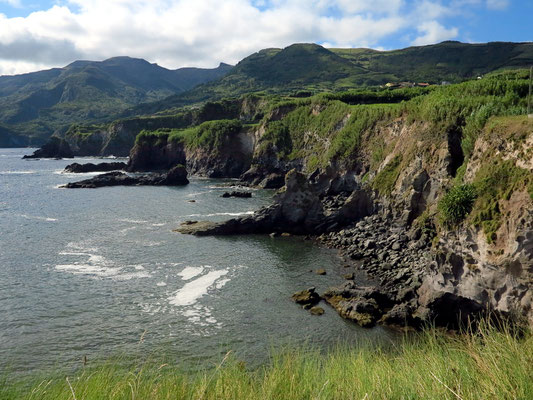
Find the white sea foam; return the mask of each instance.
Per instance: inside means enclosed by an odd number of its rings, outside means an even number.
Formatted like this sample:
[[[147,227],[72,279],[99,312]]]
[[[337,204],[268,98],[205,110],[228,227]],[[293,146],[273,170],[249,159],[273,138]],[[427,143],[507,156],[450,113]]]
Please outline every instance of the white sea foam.
[[[247,211],[245,212],[236,213],[226,212],[221,213],[201,214],[193,214],[181,216],[179,218],[201,217],[205,217],[224,216],[235,216],[252,215],[256,212],[252,211]]]
[[[129,219],[121,219],[118,221],[125,222],[135,224],[144,224],[149,222],[147,221],[141,220]]]
[[[73,263],[75,264],[68,264],[56,265],[55,268],[56,270],[69,272],[73,274],[90,275],[101,277],[107,277],[116,276],[118,272],[116,269],[96,265]]]
[[[167,223],[153,223],[152,226],[157,227],[159,227],[167,225]]]
[[[142,242],[138,242],[144,247],[154,247],[159,246],[163,243],[160,242],[152,241],[140,241]]]
[[[185,284],[184,287],[179,290],[172,296],[168,299],[171,305],[180,306],[185,306],[194,304],[199,299],[208,293],[208,291],[216,282],[220,278],[230,272],[226,269],[211,271],[204,275],[196,279]]]
[[[63,170],[56,170],[55,169],[54,174],[59,175],[63,175],[69,177],[85,177],[94,176],[104,173],[102,172],[90,172],[78,173],[66,172]]]
[[[216,283],[215,285],[216,289],[221,289],[224,285],[230,281],[230,279],[228,278],[224,279],[222,279],[217,282]]]
[[[214,190],[207,190],[207,191],[191,193],[187,194],[186,197],[193,197],[210,193],[216,191]]]
[[[187,318],[187,320],[195,325],[205,327],[216,324],[217,320],[213,317],[211,313],[211,309],[205,306],[197,305],[188,308],[182,312],[182,315]]]
[[[128,280],[137,278],[147,278],[151,276],[142,265],[120,265],[97,253],[99,249],[87,247],[73,242],[67,245],[68,250],[59,252],[59,256],[65,256],[76,257],[76,261],[73,262],[70,260],[66,263],[59,264],[55,266],[56,270],[78,275],[85,275],[97,278],[110,278],[116,280]]]
[[[161,287],[167,286],[167,283],[162,281],[161,282],[157,282],[156,285],[156,286]]]
[[[34,170],[22,171],[17,171],[10,170],[6,171],[0,171],[0,175],[19,175],[34,174],[38,172]]]
[[[177,275],[182,277],[182,280],[189,280],[199,275],[204,271],[204,267],[192,267],[188,266],[178,273]]]
[[[56,222],[57,220],[56,218],[52,218],[39,216],[35,216],[23,214],[19,214],[18,216],[19,216],[26,219],[42,221],[51,222]]]

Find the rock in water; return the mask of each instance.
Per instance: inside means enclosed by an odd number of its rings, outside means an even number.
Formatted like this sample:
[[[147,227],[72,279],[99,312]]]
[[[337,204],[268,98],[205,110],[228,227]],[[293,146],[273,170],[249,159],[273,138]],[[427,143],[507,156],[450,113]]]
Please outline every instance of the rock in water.
[[[56,137],[51,137],[49,141],[39,149],[35,151],[32,155],[25,155],[23,158],[25,159],[42,158],[73,158],[73,153],[68,143],[63,139]]]
[[[221,195],[221,197],[226,198],[232,197],[241,198],[250,198],[252,197],[252,193],[251,192],[235,191],[231,191],[233,192],[225,192],[225,193]]]
[[[292,295],[292,299],[297,303],[304,306],[309,305],[314,305],[318,303],[321,299],[317,292],[316,294],[316,290],[313,286],[311,288],[297,292]]]
[[[322,315],[326,312],[325,311],[322,307],[316,306],[313,307],[309,309],[310,313],[314,315]]]
[[[161,185],[178,186],[189,184],[189,180],[187,178],[187,172],[184,166],[180,164],[173,167],[166,175],[162,181],[157,184]]]
[[[70,189],[77,188],[94,188],[110,186],[130,186],[141,185],[164,186],[174,186],[185,185],[189,183],[185,166],[179,165],[171,169],[168,173],[156,174],[148,174],[132,176],[120,171],[111,172],[103,174],[81,181],[67,184],[61,187]]]
[[[123,162],[112,162],[108,163],[97,163],[99,164],[88,163],[84,164],[74,163],[66,166],[64,172],[69,173],[79,173],[98,172],[102,172],[124,170],[127,166],[127,164]]]
[[[324,216],[322,204],[318,196],[309,184],[305,175],[292,169],[286,176],[286,185],[274,198],[274,204],[259,210],[251,216],[231,219],[223,222],[215,223],[199,223],[194,226],[182,226],[175,231],[182,233],[201,236],[208,235],[224,235],[279,232],[294,234],[314,233],[316,227],[324,222]]]

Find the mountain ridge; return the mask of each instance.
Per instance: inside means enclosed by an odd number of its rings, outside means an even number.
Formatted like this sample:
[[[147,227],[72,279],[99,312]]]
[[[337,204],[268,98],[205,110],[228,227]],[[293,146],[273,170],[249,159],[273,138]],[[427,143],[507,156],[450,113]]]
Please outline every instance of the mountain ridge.
[[[309,94],[344,91],[364,87],[376,88],[389,82],[415,82],[439,84],[444,81],[456,83],[500,69],[525,67],[533,64],[533,43],[494,42],[475,44],[448,41],[433,45],[409,47],[405,49],[382,51],[370,49],[328,49],[316,44],[297,43],[281,49],[273,48],[263,49],[246,57],[233,67],[222,63],[215,69],[182,68],[177,70],[169,70],[144,60],[121,56],[98,62],[78,60],[65,67],[16,76],[0,77],[0,122],[8,130],[28,139],[28,144],[40,144],[53,133],[63,134],[72,123],[80,124],[110,122],[115,119],[162,113],[171,114],[185,106],[195,106],[203,102],[238,97],[247,93],[261,92],[286,95],[302,92]]]
[[[215,69],[205,69],[189,67],[170,70],[142,59],[120,56],[101,61],[78,60],[62,68],[57,68],[20,75],[0,76],[0,122],[23,135],[46,139],[55,131],[76,122],[104,120],[135,104],[162,99],[170,95],[188,90],[194,86],[212,79],[216,79],[229,71],[233,67],[222,63]]]

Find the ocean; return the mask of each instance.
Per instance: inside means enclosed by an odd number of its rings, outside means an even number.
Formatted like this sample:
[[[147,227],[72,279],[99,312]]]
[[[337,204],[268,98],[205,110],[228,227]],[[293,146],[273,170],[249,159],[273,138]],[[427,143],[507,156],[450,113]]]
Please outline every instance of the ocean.
[[[324,303],[325,315],[315,317],[290,300],[293,292],[315,286],[320,291],[343,282],[343,264],[336,252],[297,237],[271,237],[263,235],[220,237],[193,237],[172,232],[184,220],[221,220],[251,213],[270,202],[274,191],[254,189],[252,198],[220,198],[235,181],[192,178],[189,185],[181,187],[115,187],[95,189],[60,189],[59,185],[89,177],[95,174],[66,174],[62,172],[66,164],[105,161],[91,158],[60,160],[21,160],[23,155],[32,153],[33,149],[0,149],[0,369],[23,374],[60,368],[71,369],[79,367],[85,357],[90,363],[110,358],[148,357],[159,354],[188,370],[215,365],[229,350],[249,365],[260,365],[274,351],[285,346],[307,345],[324,349],[338,344],[379,343],[393,339],[394,333],[384,328],[363,329],[343,319]],[[324,267],[328,274],[320,277],[313,272]]]

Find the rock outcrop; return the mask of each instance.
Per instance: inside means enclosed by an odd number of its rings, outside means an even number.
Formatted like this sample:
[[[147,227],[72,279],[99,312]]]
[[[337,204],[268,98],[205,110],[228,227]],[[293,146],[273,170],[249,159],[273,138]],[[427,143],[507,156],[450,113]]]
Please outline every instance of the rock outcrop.
[[[63,139],[54,136],[44,145],[39,149],[35,151],[32,155],[26,155],[23,157],[24,159],[47,158],[73,158],[74,155],[67,141]]]
[[[76,182],[65,184],[62,188],[74,189],[83,188],[95,188],[113,186],[139,186],[143,185],[160,186],[180,186],[188,184],[187,173],[185,167],[179,165],[172,168],[168,173],[154,173],[138,175],[130,175],[123,172],[117,171],[99,175],[92,178]]]
[[[96,164],[92,163],[81,164],[77,163],[70,164],[66,166],[64,172],[69,173],[78,173],[99,172],[103,172],[123,170],[127,167],[127,164],[122,162],[108,162],[106,163],[100,163]]]

